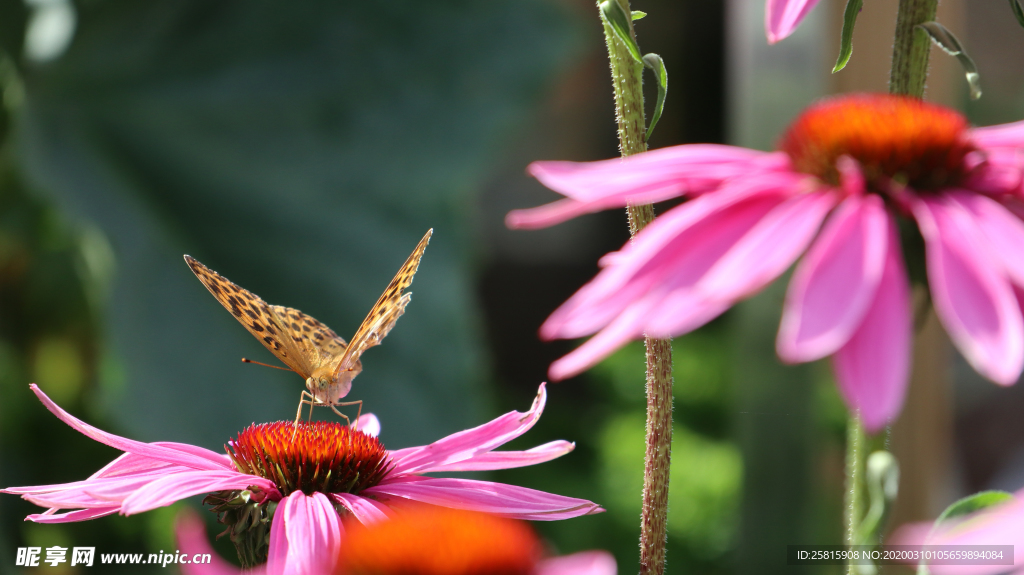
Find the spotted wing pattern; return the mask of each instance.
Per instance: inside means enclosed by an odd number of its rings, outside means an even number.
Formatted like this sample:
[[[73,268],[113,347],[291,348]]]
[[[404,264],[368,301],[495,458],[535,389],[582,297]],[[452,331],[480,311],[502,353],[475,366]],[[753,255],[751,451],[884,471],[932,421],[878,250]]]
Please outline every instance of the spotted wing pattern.
[[[281,319],[288,334],[313,367],[319,367],[325,365],[331,365],[339,360],[346,350],[346,342],[329,327],[312,317],[296,309],[282,306],[270,306],[276,316]]]
[[[304,379],[308,378],[317,367],[337,361],[346,349],[346,342],[324,324],[296,309],[270,305],[256,295],[235,284],[186,254],[185,260],[197,277],[223,306],[254,336],[274,355]]]
[[[357,330],[335,370],[335,377],[343,371],[355,369],[361,355],[366,349],[378,345],[384,337],[388,334],[404,311],[411,298],[411,294],[403,294],[404,290],[410,286],[417,271],[421,259],[430,239],[433,230],[429,229],[392,280]]]

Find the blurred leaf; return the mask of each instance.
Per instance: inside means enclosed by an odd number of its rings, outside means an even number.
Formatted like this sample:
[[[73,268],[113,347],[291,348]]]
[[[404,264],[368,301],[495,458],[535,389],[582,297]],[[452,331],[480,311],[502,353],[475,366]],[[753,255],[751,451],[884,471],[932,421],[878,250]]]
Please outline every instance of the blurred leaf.
[[[480,421],[481,340],[474,317],[467,216],[473,204],[471,194],[502,139],[527,112],[574,38],[564,19],[546,2],[502,3],[379,1],[355,14],[350,6],[319,0],[292,3],[110,0],[79,5],[79,24],[71,45],[60,59],[27,71],[26,100],[18,118],[20,159],[37,185],[52,193],[66,212],[98,224],[118,261],[109,310],[115,364],[123,364],[127,387],[108,407],[132,435],[145,440],[176,440],[216,446],[249,422],[292,418],[303,384],[295,375],[240,364],[239,358],[272,359],[208,294],[180,258],[185,251],[272,303],[301,308],[348,338],[427,227],[437,230],[412,289],[413,303],[384,344],[368,353],[350,396],[381,416],[385,442],[395,447],[424,442]]]
[[[1015,17],[1020,25],[1024,28],[1024,10],[1018,0],[1009,0],[1011,7]]]
[[[976,100],[981,97],[980,78],[975,63],[966,52],[955,35],[938,22],[927,22],[917,26],[927,32],[933,42],[949,55],[956,57],[964,69],[966,79],[970,88],[971,99]]]
[[[1004,491],[994,490],[990,490],[973,494],[965,497],[955,502],[946,508],[935,521],[935,527],[946,521],[1007,502],[1013,499],[1013,495]]]
[[[634,22],[643,18],[648,15],[644,12],[635,10],[631,12],[631,18]]]
[[[835,73],[845,68],[852,54],[852,38],[855,24],[863,5],[863,0],[848,0],[845,8],[843,26],[841,34],[841,47],[839,56],[832,72]]]

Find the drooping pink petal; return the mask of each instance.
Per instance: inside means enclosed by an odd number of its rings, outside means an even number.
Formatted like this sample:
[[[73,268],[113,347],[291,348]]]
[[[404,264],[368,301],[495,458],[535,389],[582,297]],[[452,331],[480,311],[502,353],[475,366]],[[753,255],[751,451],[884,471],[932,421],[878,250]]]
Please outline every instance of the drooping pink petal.
[[[883,272],[869,308],[850,339],[832,358],[839,389],[851,411],[858,413],[868,432],[879,431],[900,413],[906,392],[910,367],[912,328],[913,323],[909,283],[904,266],[895,224],[891,220],[886,223],[888,239]]]
[[[822,222],[837,202],[836,196],[830,192],[802,194],[787,200],[771,211],[736,242],[714,265],[696,287],[708,297],[733,302],[756,293],[781,274],[803,253],[820,228]],[[649,333],[656,336],[664,332],[658,327],[662,324],[658,321],[647,325]]]
[[[193,511],[180,512],[175,523],[175,532],[179,550],[190,560],[179,565],[182,575],[258,575],[262,575],[266,570],[264,564],[244,571],[222,559],[214,550],[208,540],[204,523]],[[211,559],[210,563],[192,562],[193,559],[201,559],[203,555],[209,555]]]
[[[586,551],[564,556],[551,558],[542,560],[537,567],[533,575],[617,575],[617,566],[613,555],[605,551]]]
[[[803,252],[837,198],[830,192],[804,194],[806,182],[803,176],[792,175],[739,184],[704,196],[664,214],[634,238],[633,243],[616,254],[598,276],[563,305],[543,324],[543,337],[568,337],[584,335],[591,329],[600,329],[599,333],[571,353],[552,364],[548,374],[554,379],[565,379],[586,370],[629,341],[646,334],[655,337],[674,337],[692,330],[716,317],[739,299],[759,290],[782,272]]]
[[[341,539],[344,532],[340,520],[329,499],[323,493],[315,493],[311,496],[307,496],[299,490],[280,500],[272,523],[267,566],[267,575],[320,575],[324,573],[332,573],[336,566]]]
[[[1024,364],[1024,323],[1018,303],[1009,282],[1002,272],[1001,266],[992,253],[994,249],[978,228],[971,214],[961,205],[943,197],[921,197],[913,202],[914,214],[925,241],[929,283],[936,310],[952,340],[970,364],[981,374],[997,383],[1008,385],[1016,381]]]
[[[970,134],[971,140],[979,147],[983,149],[1002,147],[1019,149],[1024,148],[1024,120],[1012,123],[1002,124],[994,126],[971,129]]]
[[[793,363],[813,361],[834,353],[848,341],[858,327],[873,300],[885,265],[889,232],[888,216],[880,196],[872,195],[851,195],[835,210],[811,248],[797,267],[789,286],[777,341],[777,353],[782,360]]]
[[[463,479],[417,477],[404,477],[397,481],[385,481],[378,485],[364,490],[366,495],[382,494],[440,506],[484,512],[511,518],[533,520],[558,520],[602,512],[602,508],[587,500],[577,499],[506,484]]]
[[[819,0],[766,0],[766,14],[765,18],[766,34],[769,44],[773,44],[791,35],[813,7],[817,4]]]
[[[565,195],[568,199],[532,209],[511,211],[505,221],[510,228],[530,229],[550,226],[582,214],[634,204],[654,203],[686,194],[695,195],[709,190],[734,177],[759,172],[779,171],[788,166],[788,157],[779,153],[766,153],[737,147],[708,144],[699,144],[664,148],[625,158],[593,162],[534,162],[527,170],[542,183],[553,190]]]
[[[347,493],[332,493],[331,497],[350,511],[355,519],[364,525],[369,525],[389,518],[389,508],[379,502],[360,496]]]
[[[1019,248],[1024,245],[1024,222],[996,201],[985,196],[963,192],[953,192],[948,195],[950,200],[958,203],[971,212],[974,217],[978,227],[988,240],[992,248],[992,256],[1000,262],[1011,281],[1019,287],[1024,288],[1024,250]]]
[[[179,448],[182,444],[165,443],[161,445],[144,443],[110,434],[83,422],[72,416],[59,407],[34,384],[30,384],[30,388],[49,411],[77,431],[96,441],[120,450],[196,469],[218,470],[233,469],[230,465],[226,464],[223,455],[195,446],[187,446],[188,450]]]
[[[12,488],[4,492],[15,494],[21,494],[24,499],[43,507],[57,507],[67,509],[105,507],[112,505],[119,505],[123,500],[142,487],[165,476],[163,472],[150,472],[148,473],[121,477],[93,479],[54,486],[45,486],[22,488]],[[190,472],[189,468],[183,468]]]
[[[182,499],[195,495],[233,489],[246,489],[255,485],[266,491],[277,491],[276,487],[271,480],[234,471],[189,471],[161,477],[140,487],[125,499],[122,504],[122,514],[130,515],[169,505]]]
[[[555,459],[571,452],[576,447],[574,443],[562,440],[557,440],[523,451],[493,451],[475,456],[469,459],[434,467],[430,471],[435,472],[472,471],[485,471],[515,468],[539,464]]]
[[[657,301],[675,291],[691,288],[762,219],[790,197],[802,191],[807,177],[793,174],[773,174],[769,177],[735,181],[712,194],[708,194],[666,212],[649,225],[618,253],[601,261],[606,266],[596,277],[556,310],[541,327],[541,336],[547,339],[580,337],[602,329],[627,308],[641,301],[654,314]]]
[[[453,434],[426,446],[402,449],[391,452],[395,466],[391,475],[429,472],[437,467],[468,460],[480,454],[486,453],[518,437],[530,429],[540,417],[546,403],[546,385],[542,383],[529,411],[525,413],[514,411],[505,414],[483,425]]]
[[[352,423],[351,427],[361,432],[374,437],[380,436],[381,425],[379,419],[373,413],[368,413],[363,415],[356,421]]]
[[[119,506],[101,508],[81,509],[64,513],[56,513],[53,508],[42,514],[33,514],[26,517],[26,520],[38,523],[48,524],[84,521],[99,518],[119,512]]]

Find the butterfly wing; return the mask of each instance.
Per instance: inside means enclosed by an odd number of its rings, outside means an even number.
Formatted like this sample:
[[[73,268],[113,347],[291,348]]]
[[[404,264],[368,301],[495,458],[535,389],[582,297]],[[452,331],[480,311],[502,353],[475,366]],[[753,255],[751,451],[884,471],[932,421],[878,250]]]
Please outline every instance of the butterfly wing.
[[[333,364],[340,360],[347,347],[345,340],[337,335],[332,329],[314,318],[296,309],[279,306],[270,306],[275,315],[281,319],[288,336],[306,359],[311,366],[318,367]]]
[[[411,285],[424,252],[429,242],[433,230],[431,228],[421,240],[385,290],[355,333],[335,369],[336,378],[343,371],[354,370],[362,354],[366,349],[378,345],[384,337],[388,334],[404,311],[412,296],[402,292]]]
[[[339,356],[344,352],[345,342],[326,326],[309,316],[294,309],[270,305],[256,295],[242,288],[185,254],[185,261],[197,277],[213,295],[234,317],[274,355],[304,379],[308,378],[316,368],[324,363],[324,356]],[[312,342],[323,342],[322,346]]]

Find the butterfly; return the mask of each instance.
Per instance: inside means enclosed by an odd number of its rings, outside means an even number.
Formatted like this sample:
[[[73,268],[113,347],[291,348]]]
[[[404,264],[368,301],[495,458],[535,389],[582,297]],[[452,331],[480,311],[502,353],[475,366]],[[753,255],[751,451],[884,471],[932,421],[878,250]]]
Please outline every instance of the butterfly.
[[[361,401],[341,402],[351,389],[352,381],[363,369],[359,358],[368,348],[378,345],[391,330],[411,299],[411,293],[402,293],[410,286],[433,231],[431,228],[419,242],[348,342],[323,323],[297,309],[268,304],[258,296],[235,284],[188,255],[183,258],[196,276],[228,311],[273,354],[306,382],[306,389],[302,393],[296,417],[296,426],[304,404],[328,406],[344,419],[349,418],[337,410],[338,406],[361,404]]]

